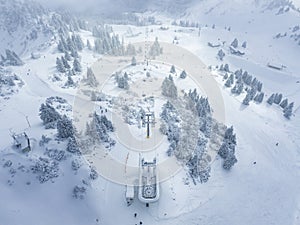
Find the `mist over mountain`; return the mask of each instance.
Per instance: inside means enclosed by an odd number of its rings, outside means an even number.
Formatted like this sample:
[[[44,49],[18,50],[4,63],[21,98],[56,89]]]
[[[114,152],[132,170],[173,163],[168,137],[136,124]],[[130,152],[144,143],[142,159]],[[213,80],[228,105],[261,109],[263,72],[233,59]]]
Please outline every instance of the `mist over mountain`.
[[[79,12],[99,13],[107,15],[112,13],[116,13],[132,11],[140,12],[146,10],[152,10],[165,11],[173,14],[173,16],[179,16],[175,13],[182,13],[187,9],[199,5],[204,5],[204,6],[208,4],[213,5],[213,4],[217,5],[230,7],[232,5],[249,5],[255,7],[259,9],[272,8],[277,8],[286,5],[295,6],[295,8],[298,8],[300,4],[300,0],[231,0],[227,1],[213,0],[166,0],[159,1],[153,0],[148,1],[134,0],[116,0],[112,1],[106,0],[86,0],[83,5],[81,0],[76,0],[72,1],[66,0],[61,1],[59,0],[50,1],[44,0],[37,0],[42,4],[48,7],[56,9],[59,8],[63,8]]]
[[[56,34],[65,30],[70,26],[75,26],[76,31],[78,24],[74,24],[76,19],[68,12],[65,10],[58,10],[50,9],[46,6],[33,1],[3,0],[0,3],[0,54],[4,54],[5,50],[9,49],[14,51],[18,54],[24,54],[29,53],[49,47],[54,40]]]
[[[31,44],[40,42],[42,44],[50,40],[57,29],[57,17],[53,15],[68,12],[81,16],[79,18],[88,19],[92,18],[95,20],[106,18],[117,18],[125,12],[141,12],[150,11],[155,12],[159,15],[167,15],[175,19],[185,18],[185,19],[197,21],[201,20],[206,23],[217,21],[219,23],[227,21],[243,15],[240,22],[242,27],[253,17],[252,13],[256,12],[260,13],[266,11],[273,12],[273,14],[280,14],[292,11],[299,13],[300,11],[297,7],[300,0],[295,0],[291,1],[285,0],[230,0],[226,1],[214,0],[173,0],[151,1],[129,0],[114,0],[113,2],[108,0],[87,0],[83,3],[79,0],[70,1],[66,0],[62,1],[58,0],[51,1],[41,0],[34,1],[0,0],[0,27],[1,33],[0,38],[1,44],[0,49],[0,53],[4,52],[6,48],[15,50],[18,54],[22,54],[30,49]],[[66,19],[67,24],[71,19],[67,16],[62,16],[62,19]],[[224,17],[227,14],[232,16]]]

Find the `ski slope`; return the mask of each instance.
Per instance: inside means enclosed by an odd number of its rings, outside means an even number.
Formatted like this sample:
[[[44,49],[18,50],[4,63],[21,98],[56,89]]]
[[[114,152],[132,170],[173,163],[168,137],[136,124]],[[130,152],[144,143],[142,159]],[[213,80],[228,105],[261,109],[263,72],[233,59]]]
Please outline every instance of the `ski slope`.
[[[236,154],[238,162],[229,172],[222,169],[222,161],[218,156],[212,165],[211,176],[207,183],[194,185],[191,179],[187,179],[187,170],[181,170],[160,184],[160,200],[147,207],[136,199],[132,205],[128,207],[125,200],[125,187],[100,176],[95,180],[89,180],[89,164],[79,157],[71,155],[59,164],[59,177],[46,183],[40,184],[35,175],[28,171],[33,162],[45,156],[45,149],[39,146],[38,142],[43,134],[52,138],[48,148],[66,149],[66,142],[55,142],[56,129],[45,130],[38,115],[40,106],[49,96],[59,96],[65,99],[72,105],[85,102],[87,97],[76,88],[62,88],[63,82],[52,82],[52,75],[56,73],[55,60],[62,55],[56,51],[56,41],[41,49],[36,49],[42,56],[38,59],[30,59],[29,50],[22,55],[24,66],[7,68],[22,78],[25,85],[7,100],[0,99],[0,184],[0,225],[61,224],[87,225],[98,224],[122,224],[177,225],[187,224],[191,225],[244,224],[250,225],[281,224],[294,225],[300,224],[300,129],[300,64],[300,46],[288,36],[283,38],[275,39],[276,34],[286,32],[292,27],[300,24],[299,13],[294,10],[276,16],[278,8],[272,10],[265,7],[270,1],[231,1],[190,1],[186,8],[172,10],[185,13],[170,15],[167,10],[163,12],[152,10],[143,14],[155,16],[163,25],[149,25],[149,41],[154,41],[156,36],[160,42],[166,42],[165,46],[172,45],[175,35],[178,39],[178,46],[188,51],[204,63],[206,73],[208,67],[228,63],[231,71],[242,68],[264,83],[265,100],[260,104],[252,102],[246,108],[242,103],[245,94],[236,97],[225,87],[220,72],[214,69],[208,74],[215,83],[219,92],[218,99],[224,103],[224,123],[229,126],[233,125],[237,138]],[[114,32],[124,38],[125,43],[140,43],[145,41],[145,27],[138,27],[130,25],[112,25]],[[20,132],[25,131],[35,140],[33,151],[27,154],[22,154],[11,148],[12,141],[10,131]],[[279,92],[295,103],[292,117],[289,121],[284,117],[279,106],[269,105],[265,101],[271,94]],[[94,71],[101,70],[99,60],[104,58],[85,48],[81,54],[82,74],[75,78],[79,83],[91,65]],[[238,39],[240,44],[247,40],[247,46],[244,57],[230,54],[229,47],[234,38]],[[200,36],[197,28],[175,26],[170,24],[177,19],[197,21],[201,24]],[[82,185],[87,188],[87,193],[82,201],[71,196],[74,185]],[[280,72],[267,67],[267,63],[277,63],[286,66]],[[71,162],[75,159],[82,160],[82,165],[78,171],[72,170]],[[125,157],[127,152],[120,147],[114,150],[114,157]],[[79,31],[84,41],[93,39],[91,32]],[[226,55],[222,62],[217,57],[217,51],[222,48]],[[217,42],[224,43],[218,48],[208,47],[207,42]],[[8,159],[13,163],[11,167],[3,166]],[[189,60],[192,72],[197,67]],[[293,5],[300,7],[299,0],[294,0]],[[176,66],[182,67],[184,62],[179,60]],[[136,35],[128,36],[128,28]],[[90,105],[86,105],[86,112],[88,116]],[[128,160],[134,164],[138,157]],[[109,173],[114,173],[113,169],[108,168]],[[9,37],[5,36],[5,46]],[[87,181],[88,185],[82,184],[83,180]],[[191,81],[186,87],[193,86]],[[30,128],[25,118],[30,121]],[[161,26],[168,27],[162,31]],[[74,112],[73,119],[78,115]],[[106,80],[101,80],[101,86]],[[204,75],[200,71],[198,76]],[[166,147],[168,142],[164,139]]]

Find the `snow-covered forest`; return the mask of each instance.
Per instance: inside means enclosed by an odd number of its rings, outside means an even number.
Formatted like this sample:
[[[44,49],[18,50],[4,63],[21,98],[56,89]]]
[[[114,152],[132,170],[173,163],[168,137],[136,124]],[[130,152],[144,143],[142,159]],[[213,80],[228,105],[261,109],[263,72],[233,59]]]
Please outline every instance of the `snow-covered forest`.
[[[115,0],[111,2],[103,0],[72,1],[20,0],[1,0],[0,5],[0,166],[0,225],[60,224],[89,225],[131,224],[148,225],[198,224],[296,225],[300,224],[300,83],[300,0],[209,0],[161,1]],[[156,198],[150,199],[154,192]]]

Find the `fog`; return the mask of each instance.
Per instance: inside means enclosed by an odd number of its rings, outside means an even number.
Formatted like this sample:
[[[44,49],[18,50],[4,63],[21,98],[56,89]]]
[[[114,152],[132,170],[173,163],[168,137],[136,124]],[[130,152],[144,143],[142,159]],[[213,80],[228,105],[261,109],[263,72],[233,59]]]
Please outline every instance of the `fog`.
[[[110,14],[120,12],[128,12],[133,11],[137,12],[141,11],[154,9],[163,10],[167,9],[170,13],[174,9],[183,9],[189,4],[193,2],[206,1],[204,0],[51,0],[53,1],[45,0],[35,0],[43,5],[49,8],[55,8],[53,9],[62,8],[68,9],[71,11],[90,13],[95,13]]]
[[[57,9],[62,8],[74,12],[82,13],[90,15],[96,14],[109,15],[122,12],[138,12],[146,10],[158,10],[167,11],[172,14],[177,13],[181,10],[183,10],[187,7],[193,7],[189,4],[198,3],[204,1],[212,1],[210,0],[50,0],[34,0],[40,3],[44,6],[51,9]],[[247,2],[251,2],[256,5],[267,5],[272,2],[276,2],[280,3],[283,0],[231,0],[236,3]],[[300,0],[291,0],[297,8],[300,7]]]
[[[126,11],[137,11],[146,9],[149,1],[139,0],[50,0],[52,1],[46,0],[36,0],[36,1],[49,8],[55,9],[60,8],[68,9],[72,11],[81,12],[87,12],[110,13]]]
[[[130,8],[134,10],[144,9],[144,8],[153,6],[154,5],[170,5],[168,6],[177,5],[181,5],[195,1],[197,2],[206,0],[50,0],[52,1],[46,0],[34,0],[46,6],[52,8],[59,8],[63,7],[67,8],[74,9],[81,11],[88,9],[104,11],[107,9],[114,9],[117,11],[121,10],[125,8]],[[254,3],[265,3],[276,2],[276,0],[242,0],[242,1],[252,1],[254,5]],[[300,0],[292,0],[296,7],[300,7]],[[277,2],[282,2],[282,0],[277,0]],[[237,0],[237,2],[241,1],[241,0]]]

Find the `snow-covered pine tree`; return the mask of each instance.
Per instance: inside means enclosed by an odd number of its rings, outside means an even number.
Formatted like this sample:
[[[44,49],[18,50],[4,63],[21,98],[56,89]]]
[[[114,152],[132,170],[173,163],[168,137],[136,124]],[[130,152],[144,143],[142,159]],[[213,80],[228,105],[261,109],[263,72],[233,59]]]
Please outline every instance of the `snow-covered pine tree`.
[[[174,141],[172,142],[171,142],[167,151],[168,152],[166,152],[169,157],[173,156],[176,148],[177,143]],[[161,130],[163,129],[162,127]],[[168,140],[170,140],[169,138]]]
[[[274,99],[274,104],[280,104],[280,103],[282,99],[282,95],[283,94],[279,93],[280,94],[276,93]]]
[[[257,89],[252,87],[249,91],[248,89],[248,91],[250,95],[250,100],[253,100],[257,92]]]
[[[285,108],[288,106],[288,99],[287,98],[285,99],[280,103],[280,107],[284,109]]]
[[[243,91],[244,87],[243,83],[238,83],[238,88],[237,86],[236,94],[241,94]]]
[[[229,151],[228,155],[227,156],[224,161],[223,166],[224,169],[226,170],[230,170],[232,166],[236,163],[237,163],[237,160],[233,152],[232,154],[232,151]]]
[[[239,78],[235,78],[237,79],[236,83],[243,84],[242,76],[237,77]]]
[[[14,66],[20,66],[24,64],[24,63],[15,52],[7,49],[5,50],[6,54],[6,58],[4,62],[4,64]]]
[[[228,153],[228,148],[229,148],[227,143],[225,142],[223,142],[218,152],[219,155],[224,159],[227,157]]]
[[[244,81],[246,83],[244,84],[251,85],[252,81],[252,75],[247,74],[247,76]]]
[[[61,57],[61,61],[66,71],[67,70],[71,68],[67,60],[62,56]]]
[[[226,80],[225,85],[227,87],[231,87],[231,86],[234,82],[234,75],[232,74],[230,74],[229,78]]]
[[[77,59],[78,57],[79,59],[79,55],[77,50],[72,46],[70,49],[71,55],[72,57]]]
[[[67,44],[63,36],[61,34],[60,39],[58,45],[58,50],[61,52],[65,52],[69,50],[67,46]]]
[[[90,124],[87,124],[86,135],[89,136],[90,139],[93,143],[98,142],[109,142],[114,145],[114,141],[110,138],[108,133],[114,131],[114,128],[111,122],[112,121],[109,121],[105,115],[100,116],[95,112],[94,111],[93,118]]]
[[[237,161],[235,155],[236,137],[236,136],[233,132],[233,128],[231,125],[231,127],[226,129],[224,137],[223,143],[220,148],[218,152],[218,153],[224,160],[223,168],[227,170],[231,168]]]
[[[209,104],[208,99],[201,96],[200,98],[196,98],[199,99],[195,102],[195,106],[198,113],[198,115],[200,118],[204,118],[204,119],[208,120],[210,119],[206,116],[210,116],[211,112],[211,109]]]
[[[226,72],[223,77],[223,80],[227,80],[229,76],[227,72]]]
[[[225,140],[231,145],[236,145],[236,135],[234,133],[233,126],[232,126],[228,128],[227,128],[224,135]]]
[[[81,65],[78,59],[76,57],[73,63],[73,68],[75,72],[81,72],[82,70]]]
[[[92,87],[97,87],[98,83],[98,81],[97,81],[95,76],[91,68],[89,66],[87,69],[87,76],[86,83]]]
[[[168,101],[167,102],[167,103],[163,105],[162,114],[161,112],[160,116],[163,122],[161,125],[160,129],[163,134],[166,134],[170,143],[169,148],[167,151],[168,156],[171,156],[175,154],[175,150],[176,150],[179,139],[180,134],[180,130],[177,124],[179,121],[178,114],[174,106]]]
[[[132,66],[136,66],[137,62],[135,56],[133,56],[131,60],[131,64]]]
[[[87,41],[87,46],[88,50],[93,50],[93,49],[89,40],[88,38]]]
[[[230,78],[228,78],[225,83],[226,88],[227,87],[231,87],[232,83]]]
[[[225,54],[221,48],[218,52],[218,54],[217,54],[219,59],[222,61],[225,56]]]
[[[71,61],[72,59],[68,51],[66,51],[64,57],[67,61]]]
[[[211,167],[209,166],[203,170],[202,168],[199,172],[199,179],[201,183],[203,183],[207,182],[210,176]]]
[[[134,46],[134,44],[133,46],[130,42],[127,46],[126,51],[126,55],[135,56],[136,54],[136,50]]]
[[[189,169],[189,173],[191,177],[192,177],[195,184],[196,184],[195,181],[199,181],[202,183],[203,183],[207,182],[210,176],[210,166],[208,165],[203,164],[201,160],[205,151],[207,142],[207,140],[203,138],[199,138],[193,157],[187,162],[187,165]]]
[[[114,130],[114,129],[113,125],[111,121],[107,119],[106,115],[101,115],[100,118],[101,123],[105,126],[107,132],[113,132]]]
[[[242,69],[238,69],[240,70],[237,70],[234,72],[236,80],[237,79],[238,81],[242,76],[242,72],[243,74]]]
[[[65,115],[64,115],[57,121],[57,125],[58,137],[63,138],[67,138],[73,136],[75,133],[75,129],[73,125],[71,120]]]
[[[60,119],[61,116],[60,115],[52,106],[46,103],[47,104],[42,103],[40,108],[39,111],[39,115],[41,119],[42,120],[44,125],[55,122]]]
[[[250,92],[247,92],[247,93],[242,103],[245,105],[249,105],[249,103],[251,100],[251,96]]]
[[[176,72],[175,66],[173,65],[172,64],[170,71],[170,73],[175,74]]]
[[[84,44],[80,36],[81,35],[76,34],[78,35],[73,34],[72,36],[72,40],[77,50],[82,51],[84,47]]]
[[[256,77],[254,77],[254,79],[252,81],[250,86],[253,88],[257,89],[257,87],[258,81]]]
[[[226,63],[224,66],[223,71],[224,69],[224,71],[229,73],[230,72],[229,65]]]
[[[71,69],[69,69],[67,76],[71,76],[70,77],[75,75],[73,70]]]
[[[236,37],[232,42],[231,45],[232,47],[237,48],[238,46],[238,41]]]
[[[231,93],[233,94],[237,94],[236,93],[239,83],[236,83],[232,89],[231,88]]]
[[[262,90],[262,86],[264,85],[260,82],[259,81],[257,85],[257,89],[260,93]]]
[[[124,78],[127,80],[129,80],[129,77],[126,71],[124,74]]]
[[[173,79],[171,75],[168,76],[170,77],[166,77],[163,82],[162,85],[162,94],[165,96],[173,98],[177,98],[178,94],[177,91],[177,87],[176,87]]]
[[[222,63],[219,68],[220,71],[223,71],[224,69],[224,65]]]
[[[68,75],[68,78],[64,86],[67,87],[74,87],[75,85],[75,83],[70,75]]]
[[[235,86],[232,88],[231,92],[238,95],[242,93],[243,89],[243,83],[241,82],[236,82]]]
[[[90,174],[90,179],[95,180],[98,178],[98,174],[95,168],[93,167],[91,167]]]
[[[264,98],[264,94],[265,93],[261,92],[259,93],[255,96],[254,101],[256,101],[258,103],[262,103],[262,102]]]
[[[211,134],[212,126],[212,120],[211,116],[204,116],[206,117],[201,117],[203,118],[201,122],[203,123],[200,126],[200,131],[202,131],[204,133],[205,137],[209,138]]]
[[[68,152],[75,153],[79,154],[80,153],[80,149],[77,142],[76,138],[75,138],[73,134],[72,136],[68,137],[67,149],[66,149]]]
[[[122,75],[118,75],[117,73],[116,77],[116,81],[119,88],[128,90],[129,88],[128,77],[127,72],[125,76],[125,73],[122,77]]]
[[[104,54],[104,52],[101,40],[99,39],[95,39],[94,42],[94,50],[95,52],[100,54]]]
[[[65,73],[66,71],[66,70],[60,58],[57,57],[56,60],[56,66],[57,70],[61,73]]]
[[[187,74],[185,70],[183,70],[180,75],[181,80],[182,79],[185,79],[187,76]]]
[[[273,94],[268,98],[267,103],[271,105],[274,103],[275,95]]]
[[[246,84],[246,82],[248,75],[249,75],[247,71],[243,71],[245,72],[242,74],[242,79],[245,84]]]
[[[156,37],[154,42],[152,46],[150,47],[149,54],[151,57],[155,58],[155,57],[160,55],[160,53],[161,55],[163,50],[160,46],[159,41],[158,43],[158,38]]]
[[[247,46],[247,42],[245,40],[242,45],[243,48],[246,48]]]
[[[290,118],[292,115],[293,108],[294,104],[294,102],[290,103],[287,107],[285,107],[283,111],[284,115],[284,117],[288,118],[286,119],[290,119]]]
[[[73,40],[69,35],[66,40],[67,48],[70,52],[71,50],[72,49],[78,50]]]

